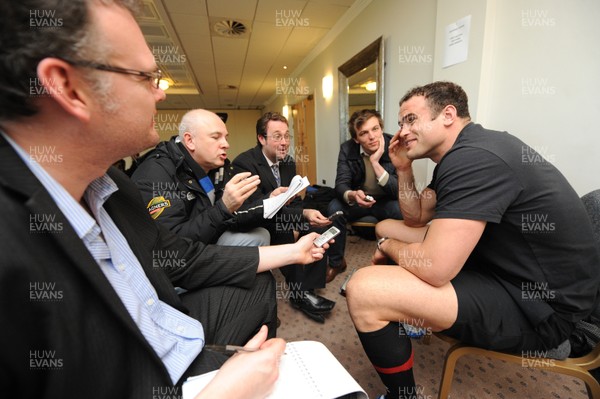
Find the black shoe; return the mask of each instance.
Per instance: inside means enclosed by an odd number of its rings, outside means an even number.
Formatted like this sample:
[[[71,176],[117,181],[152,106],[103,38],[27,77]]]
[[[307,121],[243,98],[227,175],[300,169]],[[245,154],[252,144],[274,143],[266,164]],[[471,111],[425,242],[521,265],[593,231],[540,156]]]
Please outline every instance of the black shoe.
[[[315,313],[309,312],[303,309],[300,309],[306,316],[312,320],[322,324],[326,323],[325,322],[325,317],[323,313]]]
[[[295,291],[290,297],[290,303],[295,308],[307,312],[318,314],[327,313],[331,311],[335,305],[335,302],[316,294],[312,291]]]

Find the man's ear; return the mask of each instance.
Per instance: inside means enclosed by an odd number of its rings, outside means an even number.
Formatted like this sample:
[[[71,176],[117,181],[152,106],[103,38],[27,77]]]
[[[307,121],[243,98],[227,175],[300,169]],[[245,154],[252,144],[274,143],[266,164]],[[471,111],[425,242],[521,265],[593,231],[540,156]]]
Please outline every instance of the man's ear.
[[[257,135],[257,137],[261,145],[261,146],[265,146],[266,144],[266,140],[264,136],[262,135]]]
[[[71,65],[64,61],[56,58],[44,58],[38,65],[37,70],[38,80],[34,83],[38,86],[35,90],[41,92],[38,94],[50,96],[68,113],[85,122],[90,120],[92,112],[90,108],[92,99],[85,90],[84,83]]]
[[[190,132],[186,131],[183,135],[183,139],[182,141],[184,145],[190,152],[195,151],[195,143],[194,143],[192,134]]]
[[[454,105],[447,105],[442,111],[443,117],[443,121],[444,125],[449,126],[457,119],[457,111]]]

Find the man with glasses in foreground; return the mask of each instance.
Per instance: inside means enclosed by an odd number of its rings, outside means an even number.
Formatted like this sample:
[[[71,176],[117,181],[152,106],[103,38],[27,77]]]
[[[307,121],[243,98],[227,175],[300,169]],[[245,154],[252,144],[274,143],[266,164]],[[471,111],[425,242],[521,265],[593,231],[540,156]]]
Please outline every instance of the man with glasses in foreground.
[[[385,399],[418,397],[412,372],[413,352],[404,324],[419,328],[423,334],[438,331],[474,346],[530,356],[545,353],[548,358],[566,358],[570,350],[569,338],[577,322],[587,317],[597,308],[600,298],[600,259],[589,217],[580,198],[564,177],[553,165],[516,137],[505,132],[491,131],[471,122],[466,92],[452,82],[435,82],[409,91],[400,101],[399,128],[390,145],[389,154],[398,174],[399,200],[405,221],[390,220],[378,223],[377,232],[381,237],[375,259],[382,263],[389,257],[397,266],[371,266],[359,269],[347,284],[348,307],[364,349],[388,390]],[[437,163],[431,184],[420,193],[415,190],[412,161],[426,157]]]
[[[274,282],[268,270],[287,264],[307,264],[322,258],[324,249],[312,245],[317,234],[307,235],[294,244],[271,247],[217,247],[178,237],[152,220],[134,183],[123,173],[110,166],[117,160],[155,145],[159,138],[153,123],[157,103],[166,97],[157,84],[161,74],[133,14],[140,5],[133,1],[83,0],[31,0],[0,2],[0,168],[0,235],[3,255],[0,264],[0,341],[2,345],[0,392],[5,396],[35,398],[123,398],[180,397],[179,385],[187,376],[221,368],[214,379],[196,398],[265,398],[277,380],[279,359],[285,348],[284,340],[267,338],[273,335],[276,316],[273,304]],[[239,353],[231,357],[205,348],[205,343],[244,345],[253,352]],[[171,282],[190,291],[178,297]],[[56,27],[31,26],[39,21]]]
[[[233,162],[235,173],[250,172],[260,178],[260,183],[256,191],[248,200],[250,204],[286,190],[296,173],[296,164],[294,158],[288,154],[292,137],[290,136],[288,122],[284,116],[275,112],[266,112],[256,123],[257,145],[236,157]],[[314,289],[325,287],[326,260],[313,265],[291,265],[280,269],[286,280],[289,300],[292,306],[300,310],[310,318],[322,324],[325,320],[324,316],[333,309],[335,302],[316,294]],[[301,197],[296,197],[288,205],[283,207],[267,226],[271,234],[271,242],[275,244],[295,242],[299,235],[308,233],[312,229],[322,229],[332,223],[316,209],[304,209]]]

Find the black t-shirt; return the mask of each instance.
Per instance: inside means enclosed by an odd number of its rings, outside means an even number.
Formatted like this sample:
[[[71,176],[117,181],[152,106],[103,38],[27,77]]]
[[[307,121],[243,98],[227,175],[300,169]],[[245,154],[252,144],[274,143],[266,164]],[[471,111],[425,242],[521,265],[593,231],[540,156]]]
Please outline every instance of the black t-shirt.
[[[479,125],[470,123],[463,129],[453,146],[444,156],[436,167],[430,187],[436,192],[437,200],[434,218],[449,218],[487,221],[484,232],[464,267],[491,273],[499,279],[535,325],[554,312],[566,320],[576,321],[587,316],[596,305],[599,297],[600,271],[600,255],[593,237],[591,223],[580,198],[561,173],[532,148],[508,133],[488,130]]]

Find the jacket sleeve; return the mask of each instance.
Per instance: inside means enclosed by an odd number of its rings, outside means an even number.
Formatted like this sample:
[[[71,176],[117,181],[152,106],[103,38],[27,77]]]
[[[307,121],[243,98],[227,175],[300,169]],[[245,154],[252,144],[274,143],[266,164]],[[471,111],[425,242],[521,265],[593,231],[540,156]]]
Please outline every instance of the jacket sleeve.
[[[140,197],[137,188],[127,180],[122,179],[117,182],[119,190],[107,201],[107,210],[119,228],[128,239],[132,249],[144,267],[152,282],[159,286],[161,279],[155,275],[165,272],[172,284],[189,290],[220,285],[227,285],[250,288],[254,281],[259,261],[258,247],[225,247],[213,245],[207,245],[200,241],[195,241],[179,236],[155,221],[141,208]],[[118,176],[110,174],[117,181]]]
[[[336,194],[339,199],[343,201],[343,194],[347,191],[352,189],[351,185],[352,179],[352,175],[350,167],[348,163],[348,150],[349,152],[348,145],[342,144],[338,157],[336,178],[335,183],[335,188]]]
[[[181,236],[207,243],[215,242],[222,233],[232,225],[232,215],[220,199],[213,205],[203,206],[202,198],[198,197],[198,193],[192,191],[177,180],[173,173],[169,173],[163,165],[149,159],[138,167],[132,178],[140,190],[142,197],[151,216],[158,222],[168,229]]]
[[[262,178],[263,176],[253,160],[251,156],[250,152],[245,152],[236,157],[232,163],[234,169],[233,173],[249,172]],[[263,203],[263,200],[269,198],[272,191],[268,191],[261,183],[255,192],[248,198],[240,209],[243,210],[247,210]],[[303,213],[303,203],[301,197],[295,197],[288,206],[284,206],[277,214],[302,215]],[[268,224],[270,222],[264,222]]]
[[[389,146],[392,136],[385,134],[385,150],[384,155],[380,161],[380,163],[384,169],[388,172],[389,176],[387,183],[382,188],[387,194],[393,198],[398,199],[398,179],[396,170],[389,157]]]
[[[233,173],[236,174],[244,172],[249,172],[253,175],[257,175],[261,178],[261,175],[258,169],[250,157],[249,153],[247,152],[241,154],[234,159],[232,163],[233,167]],[[257,189],[244,203],[241,209],[247,209],[257,205],[261,203],[263,199],[269,198],[270,192],[266,190],[261,183],[257,188]]]

